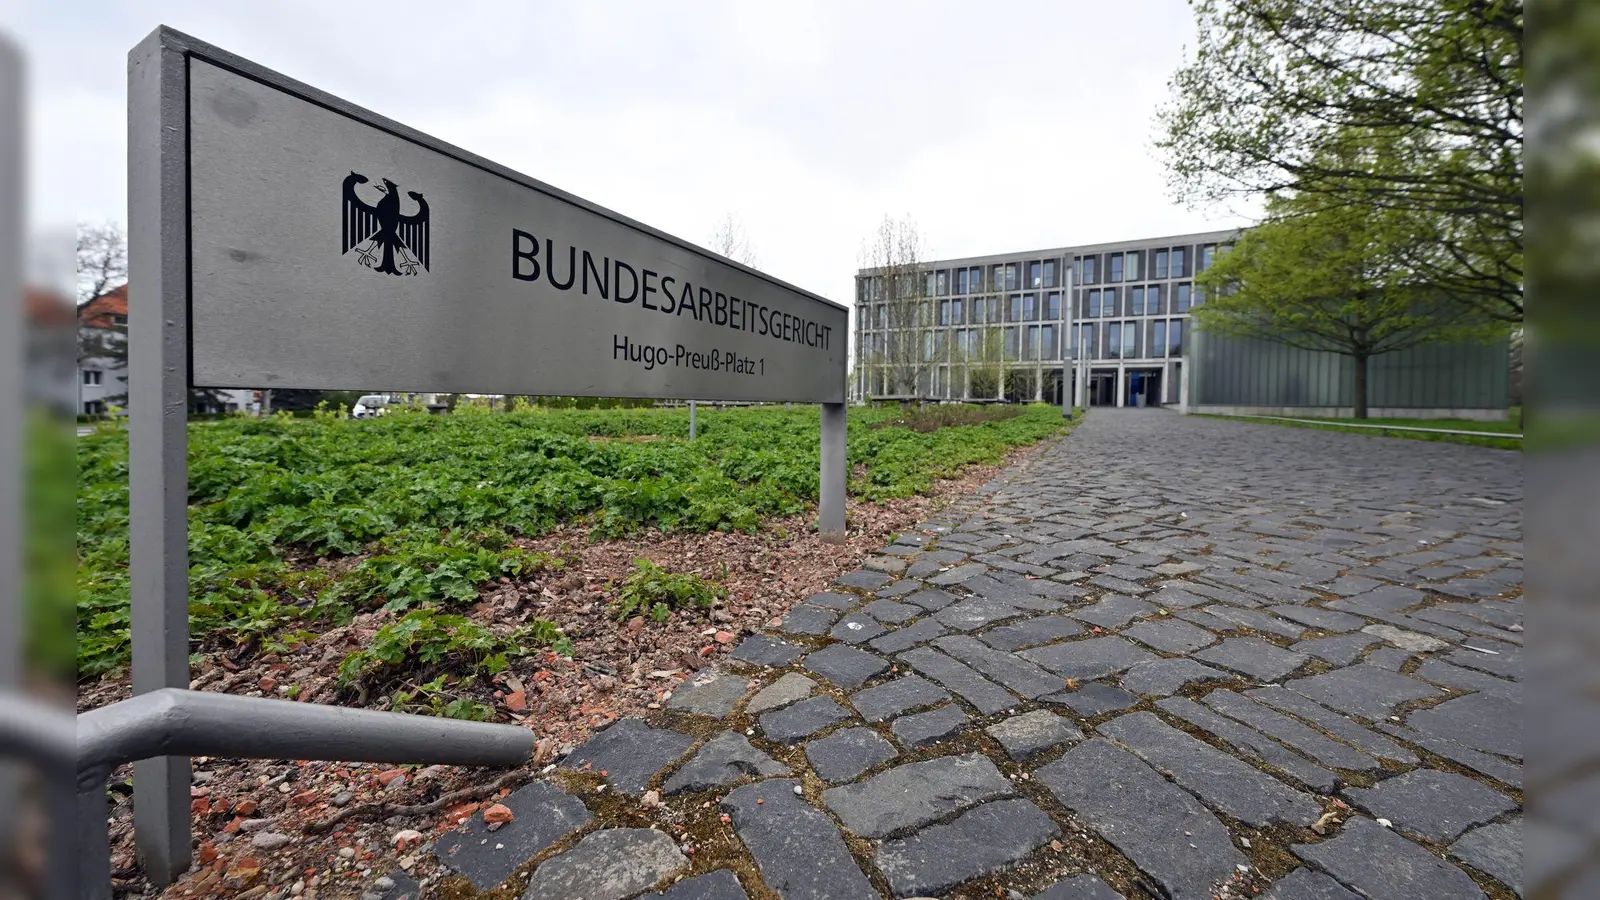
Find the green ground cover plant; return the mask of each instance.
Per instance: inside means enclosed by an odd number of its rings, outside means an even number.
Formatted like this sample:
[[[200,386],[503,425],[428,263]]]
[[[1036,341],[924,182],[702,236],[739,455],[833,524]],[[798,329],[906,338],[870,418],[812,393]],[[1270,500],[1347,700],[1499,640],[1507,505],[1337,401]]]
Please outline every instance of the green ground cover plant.
[[[818,411],[814,406],[701,410],[698,440],[688,441],[686,409],[526,409],[508,414],[444,416],[406,411],[360,422],[325,415],[226,419],[189,428],[189,541],[192,650],[210,653],[248,643],[270,648],[319,623],[341,623],[360,612],[384,609],[400,616],[392,628],[423,611],[460,646],[449,649],[490,659],[502,651],[445,620],[476,601],[480,587],[491,581],[524,579],[564,564],[516,546],[513,539],[579,523],[597,539],[657,528],[666,531],[757,530],[765,519],[803,512],[818,499]],[[119,670],[128,658],[127,446],[125,429],[109,424],[77,442],[77,672],[83,679]],[[1041,405],[1004,418],[983,417],[926,432],[891,424],[899,410],[851,409],[848,440],[852,496],[869,500],[911,496],[971,464],[997,461],[1011,448],[1036,442],[1063,428],[1059,409]],[[353,671],[389,663],[368,649]],[[419,662],[423,651],[412,648],[404,658]]]

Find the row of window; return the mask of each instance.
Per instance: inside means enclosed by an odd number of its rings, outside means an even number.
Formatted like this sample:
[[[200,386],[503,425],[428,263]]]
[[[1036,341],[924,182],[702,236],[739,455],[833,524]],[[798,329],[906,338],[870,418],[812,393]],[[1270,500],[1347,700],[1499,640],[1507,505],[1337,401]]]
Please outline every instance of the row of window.
[[[1137,359],[1179,357],[1183,355],[1184,337],[1188,327],[1186,318],[1162,319],[1089,323],[1071,326],[1069,352],[1075,359]]]
[[[1160,285],[1140,285],[1121,288],[1084,289],[1079,299],[1078,313],[1080,318],[1095,318],[1131,315],[1157,315],[1173,313],[1186,313],[1203,302],[1203,290],[1186,281],[1168,286]]]
[[[974,361],[1027,360],[1055,360],[1061,357],[1059,339],[1062,327],[1052,324],[1005,327],[1001,329],[957,329],[945,332],[922,332],[921,360],[925,362],[954,358]],[[893,336],[874,332],[863,338],[862,347],[867,351],[868,361],[894,355]]]
[[[1230,245],[1204,244],[1196,247],[1184,246],[1088,255],[1072,258],[1073,275],[1075,284],[1115,283],[1192,277],[1202,272],[1211,264],[1219,250],[1226,250]],[[940,297],[998,291],[1062,287],[1059,270],[1060,261],[1053,259],[1038,260],[932,270],[923,274],[922,295]],[[863,277],[858,286],[858,303],[869,303],[883,298],[881,279]],[[914,293],[917,287],[902,284],[907,293]]]
[[[1005,327],[1001,329],[957,329],[946,332],[922,332],[920,356],[923,362],[965,359],[972,362],[1010,360],[1028,361],[1060,359],[1064,356],[1079,359],[1141,359],[1179,357],[1183,355],[1187,321],[1181,318],[1153,319],[1075,324],[1066,330],[1052,324]],[[893,336],[874,333],[863,338],[862,348],[866,351],[867,361],[893,356]],[[1063,334],[1067,341],[1064,348],[1057,342]]]
[[[857,323],[858,330],[894,328],[918,328],[933,325],[996,324],[1004,322],[1019,322],[1062,319],[1063,297],[1059,290],[1042,294],[1014,294],[1003,298],[999,296],[945,299],[936,301],[922,301],[915,307],[902,307],[904,322],[891,314],[896,311],[889,303],[872,304],[867,316],[858,316]]]

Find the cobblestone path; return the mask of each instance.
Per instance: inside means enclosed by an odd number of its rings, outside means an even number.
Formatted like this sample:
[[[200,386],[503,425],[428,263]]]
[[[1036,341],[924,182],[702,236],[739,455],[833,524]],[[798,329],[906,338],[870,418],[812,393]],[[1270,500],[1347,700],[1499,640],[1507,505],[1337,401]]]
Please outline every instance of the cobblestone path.
[[[1266,897],[1276,900],[1460,900],[1517,897],[1521,880],[1522,485],[1518,453],[1194,418],[1157,410],[1098,410],[1073,434],[886,548],[866,567],[799,605],[772,634],[747,637],[722,671],[698,673],[649,720],[619,721],[507,800],[517,819],[490,835],[478,819],[432,851],[479,890],[532,899],[986,897],[1080,900]]]

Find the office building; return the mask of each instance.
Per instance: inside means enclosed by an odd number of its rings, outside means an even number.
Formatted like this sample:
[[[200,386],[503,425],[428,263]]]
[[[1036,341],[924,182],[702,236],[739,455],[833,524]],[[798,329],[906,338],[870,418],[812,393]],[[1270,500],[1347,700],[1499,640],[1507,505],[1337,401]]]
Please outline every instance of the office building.
[[[861,269],[856,278],[852,401],[904,396],[957,400],[995,400],[1123,406],[1176,406],[1187,410],[1228,413],[1349,415],[1352,407],[1350,361],[1338,355],[1300,350],[1270,342],[1206,335],[1195,330],[1189,313],[1206,300],[1194,281],[1240,234],[1230,230],[936,261],[921,264],[917,281],[922,295],[911,303],[889,303],[881,270]],[[1375,358],[1371,365],[1369,398],[1373,415],[1503,417],[1509,401],[1508,348],[1502,342],[1485,346],[1424,346]]]

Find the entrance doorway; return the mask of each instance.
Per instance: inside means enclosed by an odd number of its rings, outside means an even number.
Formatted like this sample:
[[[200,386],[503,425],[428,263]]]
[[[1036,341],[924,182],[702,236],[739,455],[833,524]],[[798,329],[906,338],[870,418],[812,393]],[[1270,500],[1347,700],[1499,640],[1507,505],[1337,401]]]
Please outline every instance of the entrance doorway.
[[[1127,392],[1124,401],[1126,406],[1134,407],[1161,406],[1162,393],[1161,380],[1162,373],[1160,369],[1130,369],[1125,372],[1126,379],[1125,383]]]
[[[1114,370],[1093,370],[1090,375],[1088,386],[1089,402],[1091,406],[1116,406],[1116,374]]]

